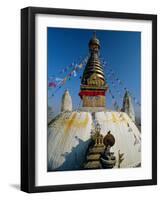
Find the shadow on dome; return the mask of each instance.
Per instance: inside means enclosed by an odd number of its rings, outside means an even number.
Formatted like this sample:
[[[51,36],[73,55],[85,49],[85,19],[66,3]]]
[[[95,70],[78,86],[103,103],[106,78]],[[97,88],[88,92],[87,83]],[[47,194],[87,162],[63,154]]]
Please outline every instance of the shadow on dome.
[[[59,167],[55,169],[52,169],[52,163],[48,163],[48,172],[61,171],[81,170],[83,169],[83,165],[84,165],[86,159],[86,155],[89,147],[91,143],[91,139],[89,139],[86,141],[81,140],[81,139],[76,136],[75,137],[75,138],[78,142],[77,146],[72,148],[71,151],[72,152],[66,152],[60,155],[64,158],[64,160],[63,164]]]

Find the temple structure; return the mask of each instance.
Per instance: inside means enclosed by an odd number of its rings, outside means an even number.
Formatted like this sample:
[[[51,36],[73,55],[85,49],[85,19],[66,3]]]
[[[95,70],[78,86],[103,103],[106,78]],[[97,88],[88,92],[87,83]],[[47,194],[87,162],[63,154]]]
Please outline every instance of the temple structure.
[[[116,157],[114,156],[114,152],[110,152],[111,147],[115,144],[115,139],[113,135],[111,133],[111,131],[110,131],[104,136],[100,133],[101,129],[99,125],[100,124],[97,124],[95,129],[95,133],[96,134],[92,135],[91,140],[92,140],[90,146],[89,144],[89,149],[87,154],[86,161],[85,166],[84,164],[84,169],[100,169],[105,168],[105,169],[114,167],[116,163]]]
[[[99,59],[100,42],[99,41],[96,37],[96,35],[94,32],[93,38],[89,41],[89,45],[90,57],[85,68],[82,79],[81,84],[81,90],[79,94],[83,102],[83,107],[106,107],[106,101],[105,97],[107,89],[108,89],[105,79],[104,72]]]
[[[72,99],[70,95],[68,90],[66,90],[62,97],[61,112],[66,111],[72,111]]]
[[[141,165],[141,135],[135,123],[134,117],[131,115],[132,111],[132,104],[127,93],[125,96],[122,110],[118,111],[111,111],[106,108],[106,93],[108,90],[104,72],[99,59],[100,42],[96,37],[96,33],[89,42],[89,46],[90,56],[83,73],[79,94],[82,100],[82,107],[76,110],[72,110],[72,99],[68,91],[65,91],[62,99],[61,112],[52,120],[48,126],[48,171],[69,170],[91,169],[112,168],[118,168],[137,167]]]
[[[133,106],[131,97],[129,92],[127,91],[126,90],[123,100],[123,104],[122,111],[128,114],[128,116],[133,120],[131,121],[135,122],[135,116],[134,107]]]

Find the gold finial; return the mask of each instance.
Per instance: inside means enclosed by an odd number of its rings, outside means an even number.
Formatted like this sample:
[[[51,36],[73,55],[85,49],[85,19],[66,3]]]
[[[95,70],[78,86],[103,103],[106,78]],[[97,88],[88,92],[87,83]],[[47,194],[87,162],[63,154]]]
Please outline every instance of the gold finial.
[[[98,122],[96,125],[95,131],[96,129],[96,133],[100,133],[101,129],[100,124]]]

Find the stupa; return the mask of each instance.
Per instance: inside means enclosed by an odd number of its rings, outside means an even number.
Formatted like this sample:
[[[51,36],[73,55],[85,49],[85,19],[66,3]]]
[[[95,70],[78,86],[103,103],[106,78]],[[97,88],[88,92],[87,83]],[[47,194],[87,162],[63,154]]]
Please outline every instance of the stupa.
[[[70,95],[68,90],[66,90],[62,97],[61,112],[68,111],[72,111],[72,99]]]
[[[102,165],[106,168],[106,158],[109,156],[110,162],[114,161],[110,168],[122,168],[137,167],[141,165],[141,135],[134,121],[126,110],[122,111],[111,111],[106,108],[106,94],[108,91],[108,86],[106,82],[104,71],[99,58],[99,52],[101,47],[100,42],[96,36],[95,33],[89,43],[90,56],[83,73],[79,95],[82,100],[82,107],[77,110],[72,110],[72,99],[70,96],[70,91],[66,91],[62,99],[61,111],[48,125],[48,162],[47,160],[48,171],[71,170],[78,170],[90,168],[102,168],[99,160],[102,154]],[[102,143],[93,147],[91,145],[93,134],[96,124],[99,124],[100,132],[99,138],[110,137],[106,134],[111,132],[115,142],[113,146],[110,146],[110,152]],[[95,164],[87,164],[90,159],[96,160]],[[91,156],[92,149],[97,151],[96,154]],[[100,146],[101,152],[98,151]],[[105,148],[107,152],[104,152]]]
[[[98,39],[97,40],[96,35],[94,32],[94,35],[92,39],[90,40],[89,45],[90,57],[85,68],[82,79],[81,84],[81,90],[79,94],[83,102],[83,107],[103,108],[105,108],[106,104],[106,100],[105,95],[108,88],[107,83],[106,85],[105,79],[104,72],[99,59],[99,55],[100,43]]]
[[[133,106],[131,97],[129,92],[127,91],[126,90],[123,100],[123,104],[122,111],[128,114],[128,116],[133,120],[131,121],[135,122],[135,116],[134,107]]]

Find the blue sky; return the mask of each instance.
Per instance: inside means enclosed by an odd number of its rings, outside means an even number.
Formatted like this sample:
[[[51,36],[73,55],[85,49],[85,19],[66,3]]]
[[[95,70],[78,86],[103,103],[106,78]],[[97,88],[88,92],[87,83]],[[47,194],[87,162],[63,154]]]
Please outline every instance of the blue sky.
[[[108,77],[107,72],[110,68],[115,72],[115,76],[121,80],[124,84],[124,86],[128,88],[137,99],[141,103],[140,95],[141,81],[141,51],[141,32],[114,31],[110,30],[96,30],[97,37],[100,41],[101,46],[100,53],[100,57],[104,58],[107,62],[106,71],[105,76],[106,74],[107,83],[110,87],[113,94],[114,95],[118,105],[121,106],[122,104],[122,100],[118,94],[116,90],[119,90],[123,98],[124,92],[123,87],[118,85],[116,81],[115,87],[112,86],[111,81]],[[68,66],[74,61],[78,62],[80,60],[80,56],[84,57],[89,54],[88,47],[88,43],[92,36],[94,30],[81,29],[57,28],[48,27],[47,32],[47,52],[48,74],[48,79],[52,76],[60,78],[64,78],[70,71],[60,73],[61,70]],[[70,81],[69,79],[55,94],[55,89],[50,89],[48,99],[48,105],[52,107],[55,113],[58,113],[60,110],[61,98],[65,90],[68,89],[72,97],[74,110],[81,103],[78,94],[80,90],[80,77],[83,72],[83,68],[78,72],[76,77],[72,76]],[[114,109],[112,102],[112,99],[109,93],[107,93],[106,98],[106,106],[110,109]],[[136,106],[134,102],[136,112],[139,113],[139,106]]]

